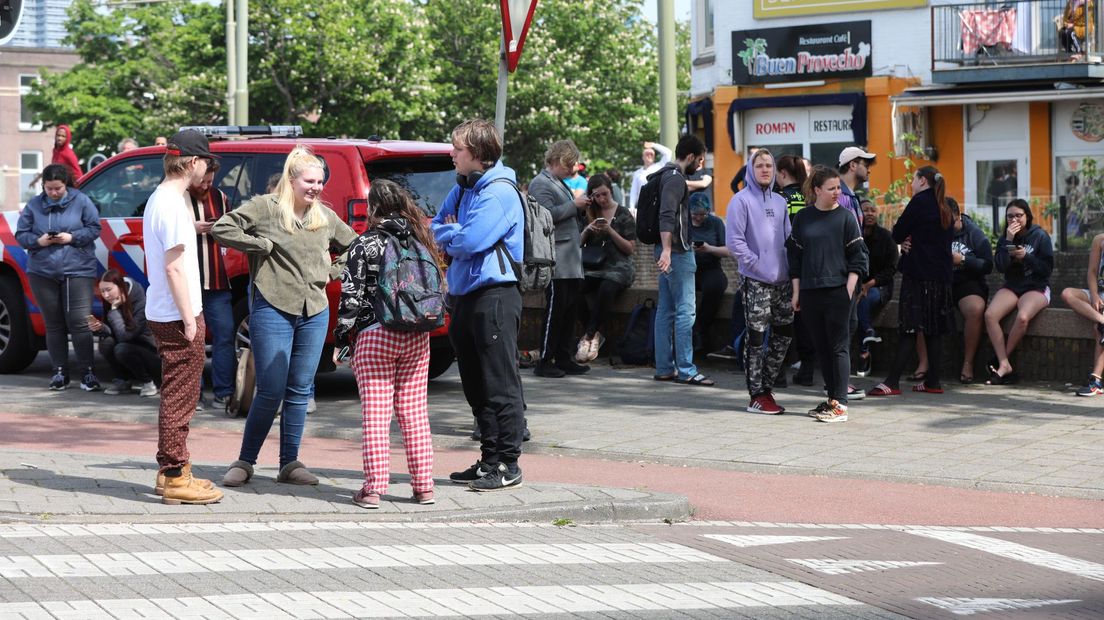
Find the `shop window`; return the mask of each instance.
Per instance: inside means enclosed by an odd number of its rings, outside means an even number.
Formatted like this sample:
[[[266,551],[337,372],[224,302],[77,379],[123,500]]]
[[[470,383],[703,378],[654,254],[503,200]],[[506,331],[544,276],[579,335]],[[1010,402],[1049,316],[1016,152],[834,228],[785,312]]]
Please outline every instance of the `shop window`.
[[[1008,160],[980,160],[976,162],[976,194],[979,203],[974,206],[976,210],[972,214],[984,219],[978,224],[983,226],[987,223],[995,233],[1003,229],[1003,212],[1006,205],[1019,195],[1019,174],[1018,159]]]
[[[696,41],[696,57],[710,56],[714,54],[715,42],[714,17],[714,0],[696,0],[694,10]]]
[[[748,160],[750,160],[750,154],[761,148],[767,149],[773,156],[776,159],[784,155],[792,155],[800,157],[804,157],[804,144],[761,144],[749,147],[748,151],[749,155]]]
[[[1056,158],[1055,166],[1057,191],[1057,203],[1063,218],[1057,225],[1065,227],[1065,236],[1070,247],[1087,247],[1093,236],[1100,232],[1104,232],[1104,157],[1078,156],[1061,156]]]
[[[31,183],[42,169],[42,152],[38,151],[22,151],[20,154],[20,178],[19,182],[20,194],[20,208],[24,205],[40,192],[40,187],[31,187]]]
[[[840,154],[846,147],[853,146],[853,142],[837,142],[835,143],[814,143],[810,144],[810,156],[809,158],[813,165],[823,165],[832,168],[837,168]]]
[[[42,127],[41,123],[36,123],[32,112],[26,102],[26,96],[30,94],[32,87],[38,79],[36,75],[30,74],[21,74],[19,77],[20,113],[19,130],[24,131],[40,131]]]

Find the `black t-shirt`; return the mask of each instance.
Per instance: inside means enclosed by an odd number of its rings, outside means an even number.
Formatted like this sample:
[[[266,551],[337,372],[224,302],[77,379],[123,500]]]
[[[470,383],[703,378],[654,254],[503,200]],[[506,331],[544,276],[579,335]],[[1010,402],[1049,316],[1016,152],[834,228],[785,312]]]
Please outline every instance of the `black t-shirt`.
[[[715,215],[708,214],[700,227],[694,226],[691,219],[690,236],[692,242],[700,241],[712,246],[725,247],[726,243],[725,236],[725,226],[724,221]],[[708,269],[720,267],[720,258],[711,254],[695,252],[697,271]]]

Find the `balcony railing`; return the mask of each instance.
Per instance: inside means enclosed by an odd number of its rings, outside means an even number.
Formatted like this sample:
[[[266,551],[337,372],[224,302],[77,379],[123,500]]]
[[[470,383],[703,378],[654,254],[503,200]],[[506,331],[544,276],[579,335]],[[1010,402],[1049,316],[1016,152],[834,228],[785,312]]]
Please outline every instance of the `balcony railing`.
[[[1016,2],[986,2],[932,6],[932,70],[972,67],[987,67],[1026,64],[1085,62],[1099,64],[1104,46],[1100,31],[1103,0],[1028,0]],[[1067,8],[1082,6],[1084,20],[1077,23],[1082,28],[1069,28],[1066,22]]]

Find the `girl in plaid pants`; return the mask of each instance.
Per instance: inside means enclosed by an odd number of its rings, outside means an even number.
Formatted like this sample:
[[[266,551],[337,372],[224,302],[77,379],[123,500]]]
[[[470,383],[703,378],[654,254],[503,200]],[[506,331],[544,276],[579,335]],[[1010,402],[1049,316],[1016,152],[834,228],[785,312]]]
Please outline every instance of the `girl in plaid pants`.
[[[427,403],[428,368],[430,359],[429,333],[424,331],[397,331],[382,326],[372,305],[389,236],[404,240],[412,236],[428,248],[435,247],[419,209],[406,191],[392,181],[376,180],[369,189],[369,229],[352,243],[342,278],[342,292],[334,335],[337,348],[354,348],[351,366],[355,373],[362,405],[364,486],[352,497],[355,505],[371,509],[378,508],[381,496],[387,492],[390,473],[390,426],[392,415],[397,418],[403,438],[414,501],[421,504],[434,504],[432,469],[433,450]]]

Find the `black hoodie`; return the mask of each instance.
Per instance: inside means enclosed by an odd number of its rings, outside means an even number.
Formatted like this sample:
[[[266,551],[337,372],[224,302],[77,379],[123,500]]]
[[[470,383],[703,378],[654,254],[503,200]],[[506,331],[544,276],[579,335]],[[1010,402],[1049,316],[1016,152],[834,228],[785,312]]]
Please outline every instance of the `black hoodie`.
[[[341,295],[338,307],[338,316],[334,331],[335,347],[352,346],[360,331],[379,322],[372,306],[370,293],[375,287],[375,275],[378,271],[386,243],[386,237],[380,233],[381,229],[402,240],[415,233],[408,221],[399,216],[383,219],[375,226],[359,236],[349,247],[347,263],[341,278]]]
[[[961,254],[964,258],[962,263],[954,267],[953,276],[954,287],[972,280],[978,280],[984,284],[986,277],[993,269],[993,255],[988,236],[964,213],[961,217],[962,229],[956,232],[952,240],[952,253]]]
[[[1005,274],[1004,287],[1019,295],[1032,291],[1044,291],[1049,285],[1049,278],[1053,268],[1054,260],[1052,242],[1048,234],[1039,226],[1032,224],[1027,230],[1017,234],[1014,241],[1009,241],[1003,233],[997,240],[995,259],[996,269]],[[1014,261],[1008,251],[1018,245],[1023,246],[1027,253],[1022,261]]]

